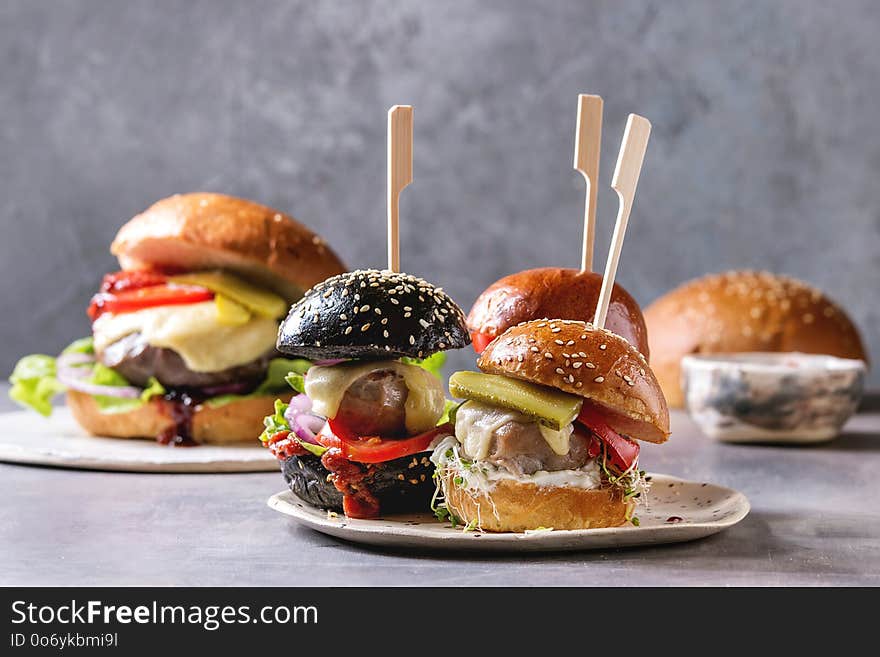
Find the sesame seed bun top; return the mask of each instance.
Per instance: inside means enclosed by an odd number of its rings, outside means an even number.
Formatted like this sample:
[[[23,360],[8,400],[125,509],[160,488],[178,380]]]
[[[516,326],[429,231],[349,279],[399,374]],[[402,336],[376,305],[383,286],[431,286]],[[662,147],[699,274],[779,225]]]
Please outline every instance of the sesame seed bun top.
[[[276,291],[290,301],[299,298],[304,290],[329,276],[345,271],[345,266],[322,238],[290,216],[255,202],[222,194],[206,193],[177,194],[158,201],[121,227],[111,246],[111,253],[117,256],[123,269],[170,268],[192,271],[212,269],[228,270]]]
[[[608,410],[608,422],[616,431],[632,438],[658,443],[666,441],[669,434],[669,416],[666,402],[657,380],[643,355],[621,337],[611,332],[580,321],[543,319],[525,322],[511,328],[490,343],[477,362],[483,372],[508,376],[555,388],[590,400]]]
[[[435,352],[463,347],[470,343],[462,310],[443,290],[420,278],[408,274],[375,270],[359,270],[332,277],[314,286],[290,310],[279,331],[277,349],[284,353],[317,360],[340,358],[382,359],[402,357],[425,358]]]
[[[488,287],[476,300],[467,317],[467,324],[470,331],[493,337],[522,322],[545,317],[552,317],[592,322],[603,279],[601,274],[560,267],[546,267],[527,270],[503,277]],[[622,286],[614,284],[604,326],[627,340],[648,358],[649,346],[644,318],[637,302]]]
[[[733,271],[696,278],[658,298],[645,311],[653,366],[670,406],[681,407],[684,400],[680,385],[680,363],[683,356],[691,354],[754,352],[799,352],[869,360],[856,327],[845,311],[819,290],[799,280],[765,272]]]

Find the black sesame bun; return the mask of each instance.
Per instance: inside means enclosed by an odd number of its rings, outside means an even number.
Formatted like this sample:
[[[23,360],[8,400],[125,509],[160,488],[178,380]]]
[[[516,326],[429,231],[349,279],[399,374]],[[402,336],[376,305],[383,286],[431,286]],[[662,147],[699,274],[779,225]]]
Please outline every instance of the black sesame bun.
[[[422,279],[408,274],[374,270],[359,270],[332,277],[314,286],[291,309],[279,329],[277,348],[283,353],[314,360],[341,358],[382,359],[402,357],[424,358],[438,351],[466,347],[470,342],[462,310],[445,292]]]
[[[424,511],[435,489],[433,478],[434,466],[430,461],[431,452],[424,452],[366,466],[368,474],[362,483],[378,500],[382,514]],[[301,499],[320,508],[343,513],[343,495],[328,478],[331,473],[323,465],[320,457],[309,454],[287,457],[282,463],[282,473],[290,489]]]

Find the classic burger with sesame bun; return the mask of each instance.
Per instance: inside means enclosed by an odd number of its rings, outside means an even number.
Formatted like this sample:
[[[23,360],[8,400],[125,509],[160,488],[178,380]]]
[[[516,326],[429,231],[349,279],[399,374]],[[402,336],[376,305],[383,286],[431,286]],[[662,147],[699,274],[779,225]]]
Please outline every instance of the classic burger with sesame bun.
[[[602,283],[602,275],[570,268],[546,267],[527,270],[504,277],[489,286],[476,300],[467,317],[467,323],[475,351],[480,354],[490,342],[509,328],[526,321],[547,317],[553,317],[592,322]],[[606,327],[625,339],[648,359],[649,353],[647,331],[640,307],[634,299],[622,286],[614,284],[606,318]]]
[[[765,272],[733,271],[727,273],[708,275],[688,282],[660,297],[646,309],[645,318],[648,326],[653,367],[670,406],[682,408],[684,400],[681,384],[681,358],[690,354],[757,352],[797,352],[828,355],[868,361],[868,356],[856,326],[844,310],[821,291],[799,280]]]
[[[92,321],[92,335],[70,345],[60,356],[34,355],[23,358],[12,373],[10,397],[47,415],[51,412],[50,398],[63,391],[75,419],[91,434],[121,438],[148,438],[175,445],[253,440],[280,390],[286,389],[285,374],[308,363],[290,361],[275,351],[276,332],[288,306],[313,284],[345,269],[343,264],[319,236],[289,216],[254,202],[210,192],[176,195],[156,203],[121,227],[110,248],[123,269],[105,276],[99,292],[92,298],[87,314]]]
[[[280,461],[283,474],[291,490],[305,502],[355,518],[371,518],[382,514],[427,508],[433,491],[429,445],[452,432],[452,426],[445,420],[446,402],[438,371],[445,350],[465,347],[470,342],[461,309],[440,289],[413,275],[374,270],[362,270],[336,276],[314,286],[291,308],[278,333],[277,350],[316,363],[303,374],[292,372],[288,381],[298,394],[287,403],[276,401],[275,413],[267,418],[261,439]]]
[[[443,501],[434,505],[439,516],[448,515],[467,526],[493,532],[534,530],[539,528],[576,529],[617,526],[629,521],[638,523],[633,511],[648,485],[638,463],[639,439],[662,444],[669,436],[669,416],[664,396],[644,356],[619,335],[580,321],[543,319],[525,322],[507,330],[487,346],[477,363],[482,372],[457,372],[449,379],[452,396],[466,400],[452,412],[456,434],[438,442],[432,456]]]

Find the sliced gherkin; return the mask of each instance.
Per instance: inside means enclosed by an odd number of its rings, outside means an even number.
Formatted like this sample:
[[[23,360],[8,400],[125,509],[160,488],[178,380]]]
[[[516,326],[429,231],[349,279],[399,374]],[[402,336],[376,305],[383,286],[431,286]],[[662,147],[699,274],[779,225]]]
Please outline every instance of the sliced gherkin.
[[[273,319],[280,317],[286,313],[288,306],[284,299],[270,291],[266,290],[225,272],[217,271],[204,271],[177,275],[169,277],[169,281],[175,283],[201,286],[207,288],[216,293],[224,295],[245,307],[254,314]]]
[[[449,381],[449,390],[453,397],[473,400],[514,410],[535,419],[540,423],[556,431],[572,423],[579,415],[583,401],[580,397],[547,387],[500,375],[493,375],[468,371],[460,371],[452,374]]]
[[[250,311],[246,307],[239,303],[222,294],[215,294],[215,301],[218,320],[220,324],[231,326],[236,326],[245,324],[250,321],[252,316]]]

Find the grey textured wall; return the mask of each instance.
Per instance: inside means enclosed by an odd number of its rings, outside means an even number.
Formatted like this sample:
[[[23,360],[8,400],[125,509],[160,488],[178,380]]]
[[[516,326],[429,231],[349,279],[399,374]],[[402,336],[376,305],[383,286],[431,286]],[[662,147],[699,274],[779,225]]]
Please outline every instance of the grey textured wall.
[[[608,184],[627,112],[641,112],[655,125],[621,263],[620,281],[644,304],[688,277],[732,267],[757,267],[797,275],[829,291],[851,311],[880,360],[877,291],[880,287],[880,141],[875,128],[880,109],[880,4],[871,0],[835,2],[645,2],[567,0],[524,2],[156,2],[3,0],[0,4],[0,239],[0,367],[8,371],[18,355],[34,351],[53,352],[89,329],[83,310],[101,275],[115,266],[106,249],[118,226],[153,201],[177,191],[213,190],[249,197],[288,211],[324,234],[352,267],[384,264],[385,111],[395,102],[415,105],[415,181],[402,198],[402,260],[404,268],[445,286],[466,309],[486,284],[513,270],[542,265],[576,265],[579,259],[582,182],[571,166],[577,92],[601,93],[606,99],[598,239],[603,256],[617,208]],[[463,353],[455,364],[473,362]]]

